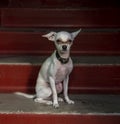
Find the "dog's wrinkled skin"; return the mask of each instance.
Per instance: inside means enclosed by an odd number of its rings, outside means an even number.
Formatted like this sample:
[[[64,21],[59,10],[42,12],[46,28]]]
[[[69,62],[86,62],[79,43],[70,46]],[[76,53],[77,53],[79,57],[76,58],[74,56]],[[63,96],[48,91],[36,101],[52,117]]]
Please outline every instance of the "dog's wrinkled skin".
[[[74,104],[74,101],[70,100],[68,95],[68,91],[69,75],[71,72],[73,68],[73,64],[71,59],[70,56],[70,50],[71,46],[73,43],[74,38],[78,35],[81,30],[78,30],[78,31],[71,33],[65,32],[67,31],[62,31],[57,33],[55,32],[51,32],[42,36],[48,38],[48,40],[53,41],[56,47],[56,49],[52,55],[48,58],[46,60],[43,64],[38,75],[37,81],[35,89],[36,89],[36,95],[35,102],[44,103],[49,105],[50,104],[51,104],[56,108],[60,107],[58,101],[62,101],[62,98],[58,98],[57,94],[62,92],[63,89],[63,91],[64,97],[66,102],[69,104]],[[22,93],[18,93],[16,94],[22,95],[26,97],[32,98],[32,96]],[[49,100],[48,97],[49,99],[52,95],[52,101]],[[58,59],[57,57],[58,54]],[[62,84],[63,81],[63,86]]]

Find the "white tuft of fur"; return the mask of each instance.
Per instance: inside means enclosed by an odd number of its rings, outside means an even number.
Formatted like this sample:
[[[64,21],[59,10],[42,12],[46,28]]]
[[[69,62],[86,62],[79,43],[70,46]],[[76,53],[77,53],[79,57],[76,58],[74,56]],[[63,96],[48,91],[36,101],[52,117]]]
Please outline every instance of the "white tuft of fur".
[[[35,97],[35,95],[32,95],[20,92],[15,92],[14,94],[26,97],[27,98],[31,98],[31,99]]]

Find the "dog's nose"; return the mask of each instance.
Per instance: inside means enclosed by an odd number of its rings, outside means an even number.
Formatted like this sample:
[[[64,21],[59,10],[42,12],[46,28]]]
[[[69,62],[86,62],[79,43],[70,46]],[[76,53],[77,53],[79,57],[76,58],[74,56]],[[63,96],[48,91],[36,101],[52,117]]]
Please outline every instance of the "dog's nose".
[[[66,50],[67,48],[66,44],[65,46],[64,44],[62,47],[63,50]]]

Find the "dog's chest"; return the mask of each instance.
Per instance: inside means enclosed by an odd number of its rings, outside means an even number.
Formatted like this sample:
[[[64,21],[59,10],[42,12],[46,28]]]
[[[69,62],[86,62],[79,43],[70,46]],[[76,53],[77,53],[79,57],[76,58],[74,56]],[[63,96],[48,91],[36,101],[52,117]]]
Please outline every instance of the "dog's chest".
[[[56,83],[62,82],[65,78],[70,72],[71,71],[71,67],[67,66],[61,66],[57,69],[56,73],[55,78]]]

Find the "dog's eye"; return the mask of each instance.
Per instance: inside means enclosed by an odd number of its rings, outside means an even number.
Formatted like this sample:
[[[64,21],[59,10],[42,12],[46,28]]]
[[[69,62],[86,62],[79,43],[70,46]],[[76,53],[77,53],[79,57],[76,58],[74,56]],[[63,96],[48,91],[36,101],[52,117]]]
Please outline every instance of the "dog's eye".
[[[61,40],[57,40],[57,43],[60,44],[61,42]]]
[[[66,41],[70,44],[72,43],[72,40],[70,40]]]

